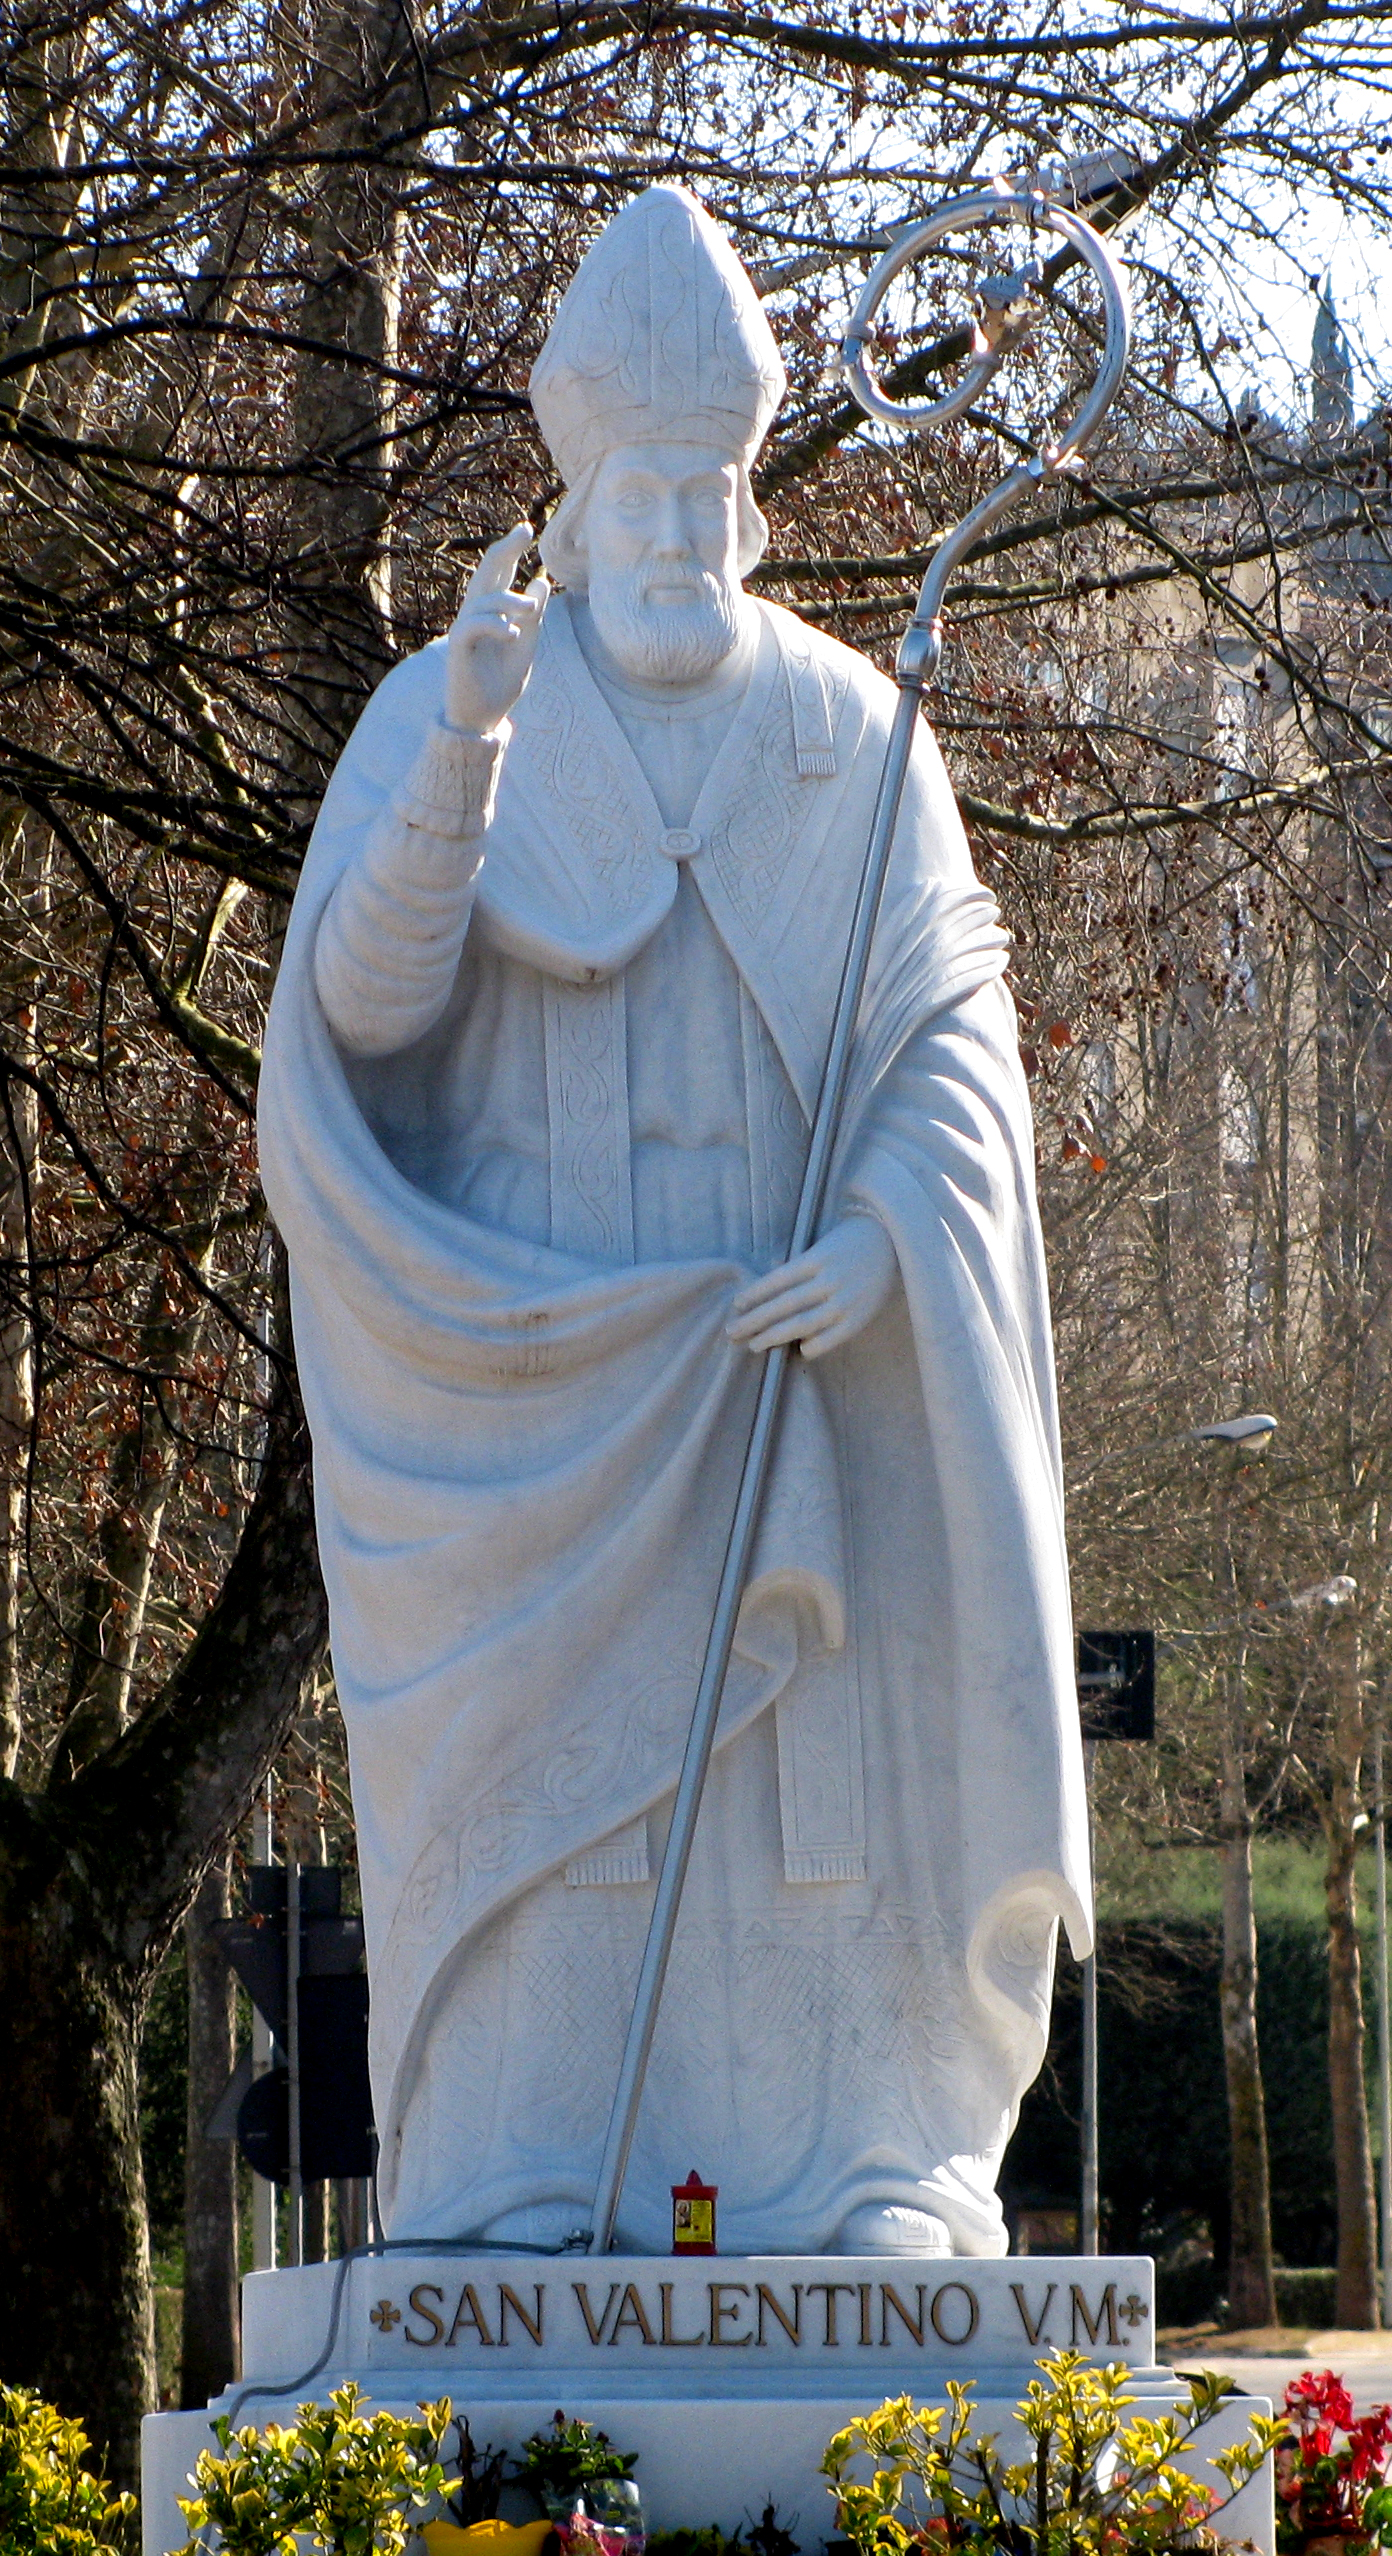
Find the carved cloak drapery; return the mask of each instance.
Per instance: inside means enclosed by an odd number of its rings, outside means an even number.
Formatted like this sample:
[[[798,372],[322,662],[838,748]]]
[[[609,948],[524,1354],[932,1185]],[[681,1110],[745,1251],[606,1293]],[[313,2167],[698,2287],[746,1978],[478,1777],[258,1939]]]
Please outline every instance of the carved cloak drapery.
[[[334,884],[386,807],[443,695],[439,645],[397,668],[369,703],[328,791],[294,909],[268,1034],[260,1113],[264,1185],[291,1254],[297,1351],[315,1445],[317,1505],[339,1693],[349,1730],[372,1985],[374,2083],[388,2213],[413,2109],[477,1947],[560,1878],[642,1871],[632,1840],[675,1782],[756,1375],[723,1326],[747,1268],[722,1256],[625,1262],[622,971],[663,923],[677,885],[671,838],[554,605],[512,739],[470,931],[474,964],[537,971],[546,1055],[552,1244],[491,1231],[405,1176],[392,1157],[392,1112],[441,1088],[450,1023],[412,1058],[345,1071],[313,992],[313,935]],[[1031,1133],[993,904],[975,882],[941,763],[925,728],[916,751],[857,1044],[839,1172],[842,1199],[874,1206],[896,1243],[903,1303],[819,1372],[798,1362],[720,1729],[726,1762],[774,1707],[783,1925],[874,1902],[880,1830],[922,1785],[919,1834],[894,1840],[895,1923],[921,1881],[962,1988],[945,2040],[941,2129],[865,2142],[858,2155],[785,2165],[779,2197],[729,2194],[726,2242],[821,2245],[859,2198],[907,2199],[906,2174],[966,2251],[996,2248],[992,2176],[1019,2094],[1042,2056],[1055,1920],[1087,1946],[1088,1878],[1046,1306],[1030,1168]],[[690,877],[810,1117],[893,695],[864,662],[766,606],[750,687],[691,822]],[[460,2137],[455,2232],[526,2195]],[[645,2243],[666,2162],[635,2157],[631,2223]],[[584,2193],[596,2134],[589,2113],[555,2189]],[[566,1038],[582,1042],[584,1073],[556,1071]],[[909,1429],[888,1481],[875,1452]],[[881,1401],[881,1441],[857,1422]]]

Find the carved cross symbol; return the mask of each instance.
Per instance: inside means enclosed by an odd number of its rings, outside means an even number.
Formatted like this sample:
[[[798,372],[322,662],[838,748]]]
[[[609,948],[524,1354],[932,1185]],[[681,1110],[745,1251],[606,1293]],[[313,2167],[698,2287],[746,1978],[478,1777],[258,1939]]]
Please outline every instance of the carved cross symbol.
[[[1131,2292],[1121,2305],[1121,2313],[1132,2330],[1147,2320],[1148,2310],[1145,2303],[1137,2293]]]
[[[370,2322],[385,2333],[401,2320],[401,2312],[389,2299],[381,2299],[370,2312]]]

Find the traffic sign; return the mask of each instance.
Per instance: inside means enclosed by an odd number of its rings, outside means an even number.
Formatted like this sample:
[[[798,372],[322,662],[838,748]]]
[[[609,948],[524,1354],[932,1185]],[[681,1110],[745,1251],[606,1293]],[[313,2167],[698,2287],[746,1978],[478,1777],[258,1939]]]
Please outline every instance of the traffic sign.
[[[1077,1637],[1077,1682],[1083,1737],[1090,1741],[1125,1740],[1147,1742],[1155,1738],[1155,1635],[1151,1629],[1081,1631]]]
[[[361,1918],[341,1914],[341,1872],[337,1867],[303,1866],[299,1868],[297,2019],[301,2182],[366,2177],[374,2170],[374,2145],[367,2054],[368,1983],[362,1969],[364,1938]],[[223,1951],[271,2031],[272,2067],[248,2083],[249,2059],[240,2062],[209,2122],[209,2135],[234,2135],[255,2172],[281,2184],[290,2177],[288,1909],[287,1867],[267,1864],[249,1869],[246,1914],[218,1922],[214,1930]]]

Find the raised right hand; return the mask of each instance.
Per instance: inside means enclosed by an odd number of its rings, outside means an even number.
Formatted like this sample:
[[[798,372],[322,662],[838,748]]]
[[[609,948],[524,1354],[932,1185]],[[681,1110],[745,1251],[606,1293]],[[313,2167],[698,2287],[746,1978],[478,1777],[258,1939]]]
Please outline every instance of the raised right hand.
[[[523,593],[513,591],[512,582],[521,558],[534,539],[531,525],[522,523],[487,549],[472,576],[448,636],[445,716],[451,725],[468,733],[487,734],[509,715],[528,682],[550,586],[544,573],[535,577]]]

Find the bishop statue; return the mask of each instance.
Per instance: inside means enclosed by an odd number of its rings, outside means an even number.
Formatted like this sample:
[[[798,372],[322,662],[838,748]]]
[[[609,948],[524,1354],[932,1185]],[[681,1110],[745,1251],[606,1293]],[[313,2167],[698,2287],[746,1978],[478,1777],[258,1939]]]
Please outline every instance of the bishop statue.
[[[367,705],[329,784],[296,899],[269,1026],[260,1115],[265,1190],[287,1244],[338,1691],[348,1732],[368,1943],[381,2211],[390,2237],[558,2245],[586,2222],[760,1369],[769,1344],[798,1344],[617,2228],[628,2251],[667,2249],[673,2186],[692,2168],[719,2186],[722,2251],[998,2255],[1007,2244],[996,2179],[1022,2094],[1043,2057],[1058,1923],[1087,1951],[1090,1896],[1047,1302],[1004,930],[976,876],[937,747],[921,721],[865,996],[822,1238],[790,1263],[786,1246],[895,693],[866,659],[744,587],[766,544],[750,472],[785,385],[769,320],[730,244],[689,192],[659,184],[608,222],[569,283],[530,381],[533,406],[566,488],[539,541],[544,572],[516,591],[525,525],[486,552],[448,635],[394,667]]]

